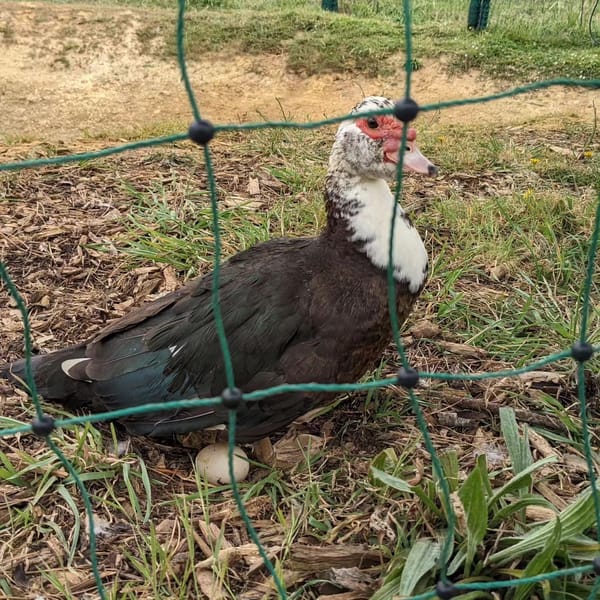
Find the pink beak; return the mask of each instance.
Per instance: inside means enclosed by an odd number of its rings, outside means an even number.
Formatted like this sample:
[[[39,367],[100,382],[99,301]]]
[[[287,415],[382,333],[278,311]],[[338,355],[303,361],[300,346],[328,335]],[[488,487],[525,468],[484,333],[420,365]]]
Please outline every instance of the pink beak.
[[[426,157],[421,153],[416,142],[416,131],[412,128],[408,130],[407,139],[407,146],[404,153],[403,171],[413,171],[417,173],[433,176],[437,174],[437,167]],[[384,155],[384,161],[396,164],[399,162],[399,154],[402,130],[401,127],[392,129],[392,135],[388,135],[385,140],[383,145]]]

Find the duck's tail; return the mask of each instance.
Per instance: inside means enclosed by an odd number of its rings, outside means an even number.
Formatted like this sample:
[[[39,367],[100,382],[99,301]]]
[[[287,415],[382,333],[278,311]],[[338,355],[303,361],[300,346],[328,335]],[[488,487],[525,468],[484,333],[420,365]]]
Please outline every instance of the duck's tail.
[[[85,400],[86,395],[78,393],[81,386],[84,382],[73,377],[73,373],[79,363],[88,362],[85,358],[85,345],[81,344],[47,354],[31,356],[31,368],[37,393],[41,395],[45,400],[62,404],[68,408],[75,409],[83,407],[89,404]],[[26,372],[26,362],[24,358],[12,363],[0,364],[0,377],[8,380],[27,392],[31,392]]]

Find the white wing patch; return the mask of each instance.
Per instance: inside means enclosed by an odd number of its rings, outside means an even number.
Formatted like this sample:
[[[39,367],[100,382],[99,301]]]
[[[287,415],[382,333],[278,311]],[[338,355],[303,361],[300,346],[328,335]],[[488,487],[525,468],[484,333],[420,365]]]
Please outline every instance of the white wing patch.
[[[176,356],[185,346],[184,344],[180,346],[174,345],[169,347],[169,351],[170,351],[172,357]]]
[[[92,359],[88,358],[78,358],[74,359],[70,359],[64,360],[61,364],[61,368],[66,375],[74,379],[77,378],[73,377],[70,371],[77,365],[83,363],[88,362]]]
[[[388,185],[383,179],[369,180],[362,179],[346,197],[356,201],[357,207],[347,218],[354,231],[351,241],[365,241],[364,249],[371,262],[377,267],[386,269],[388,265],[389,248],[394,198]],[[424,244],[416,229],[403,218],[405,214],[402,208],[398,205],[395,222],[392,261],[394,268],[394,276],[397,281],[407,281],[411,293],[416,293],[424,283],[428,258]]]

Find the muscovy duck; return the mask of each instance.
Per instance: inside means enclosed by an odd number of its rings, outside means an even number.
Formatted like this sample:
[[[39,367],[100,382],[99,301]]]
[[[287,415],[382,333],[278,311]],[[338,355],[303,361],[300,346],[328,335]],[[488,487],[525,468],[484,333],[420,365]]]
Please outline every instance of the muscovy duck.
[[[389,99],[371,96],[352,109],[353,118],[340,124],[331,153],[325,185],[327,225],[317,238],[273,239],[236,254],[222,265],[220,279],[220,301],[225,330],[231,350],[236,384],[244,393],[284,383],[353,383],[376,365],[392,336],[388,307],[386,270],[394,198],[387,182],[395,177],[404,125],[392,116],[361,116],[361,112],[394,107]],[[37,389],[46,400],[58,402],[73,410],[83,408],[96,412],[171,400],[219,396],[226,387],[224,365],[215,326],[211,301],[212,274],[207,274],[168,294],[131,311],[82,344],[31,358]],[[295,392],[244,403],[237,409],[237,442],[251,442],[282,429],[310,409],[330,399],[335,394]],[[428,260],[423,241],[400,206],[396,216],[393,263],[399,323],[407,317],[426,280]],[[120,419],[130,433],[164,439],[188,432],[227,424],[228,410],[222,405],[138,414]],[[433,176],[437,168],[417,149],[415,129],[409,128],[403,169]],[[0,376],[24,379],[24,360],[0,368]]]

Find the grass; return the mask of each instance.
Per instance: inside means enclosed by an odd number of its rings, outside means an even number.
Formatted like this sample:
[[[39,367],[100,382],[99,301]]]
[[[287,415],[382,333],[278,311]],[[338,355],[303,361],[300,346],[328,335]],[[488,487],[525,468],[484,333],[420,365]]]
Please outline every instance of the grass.
[[[441,196],[429,200],[426,208],[415,215],[416,224],[432,236],[433,277],[441,283],[425,292],[425,300],[437,306],[436,320],[462,342],[486,348],[491,357],[521,366],[542,355],[563,348],[574,338],[578,329],[581,305],[578,299],[589,248],[585,241],[591,233],[600,182],[597,175],[600,164],[596,142],[589,143],[589,128],[557,133],[550,130],[535,133],[527,147],[500,130],[482,131],[461,129],[460,137],[450,129],[438,131],[438,138],[445,140],[433,160],[447,171],[466,173],[500,192],[482,195],[470,186],[471,178],[447,188]],[[316,235],[324,221],[321,184],[328,153],[330,132],[280,132],[261,131],[229,138],[224,144],[235,144],[240,155],[257,155],[263,157],[255,166],[259,176],[275,181],[285,194],[271,198],[259,207],[251,197],[242,198],[222,185],[223,208],[221,220],[225,256],[275,235]],[[207,193],[172,180],[169,188],[159,183],[155,189],[134,190],[124,183],[126,193],[135,204],[130,217],[130,238],[120,246],[135,257],[169,263],[190,275],[202,272],[212,263],[211,213]],[[594,340],[600,333],[599,314],[592,312],[589,329]],[[444,222],[444,232],[438,234],[436,224]],[[596,281],[593,289],[596,296],[600,282]]]
[[[538,120],[522,128],[443,127],[432,121],[421,132],[421,145],[443,174],[430,185],[407,178],[405,202],[433,257],[431,279],[404,333],[410,362],[422,370],[464,372],[519,366],[571,345],[579,332],[582,284],[600,187],[600,147],[595,124],[573,118],[569,121]],[[278,571],[294,598],[326,598],[349,588],[359,598],[387,600],[432,589],[439,576],[436,560],[441,551],[448,519],[440,484],[403,392],[392,388],[345,397],[315,417],[304,429],[327,446],[296,448],[292,462],[264,466],[257,457],[251,480],[240,485],[245,505]],[[529,381],[428,383],[417,390],[458,516],[456,537],[450,546],[449,574],[456,583],[497,581],[588,565],[599,550],[587,473],[582,463],[581,427],[571,361],[563,361]],[[196,473],[191,452],[136,440],[123,447],[120,432],[105,425],[55,432],[55,440],[82,475],[92,496],[102,569],[110,599],[273,597],[271,584],[235,508],[230,488],[208,486]],[[181,278],[207,272],[214,256],[205,174],[187,145],[44,171],[38,180],[24,172],[5,176],[3,198],[16,220],[30,207],[38,218],[48,199],[69,203],[80,197],[91,212],[108,199],[121,215],[108,234],[80,241],[85,224],[62,232],[75,256],[84,247],[89,271],[104,263],[106,277],[87,275],[99,292],[89,304],[100,302],[116,271],[123,274],[156,263],[173,268]],[[0,451],[1,507],[0,590],[8,599],[29,593],[68,600],[92,595],[86,524],[74,483],[42,441],[27,435],[2,440]],[[224,258],[269,237],[313,235],[323,226],[322,184],[332,129],[315,132],[266,130],[219,136],[212,145],[219,189]],[[200,15],[190,17],[190,52],[223,49],[235,38],[231,51],[251,51],[256,35],[272,44],[260,52],[302,51],[298,64],[322,65],[328,53],[320,50],[363,27],[365,51],[388,52],[384,44],[369,49],[369,33],[387,25],[384,19],[325,16],[291,10],[259,25],[258,12],[202,12],[225,37],[200,41]],[[589,573],[501,593],[506,599],[590,597],[593,578]],[[3,405],[2,427],[31,418],[29,400],[14,396]],[[597,447],[598,358],[588,363],[593,445]],[[588,338],[600,344],[600,278],[594,274]],[[442,28],[415,4],[417,27],[438,27],[440,49],[451,55],[461,47],[444,38]],[[56,250],[44,236],[27,240],[42,268]],[[86,290],[88,278],[70,289],[67,275],[54,280],[63,301]],[[373,377],[389,376],[398,369],[397,355],[390,350]],[[440,331],[419,338],[412,327],[427,317]],[[32,319],[39,317],[39,297],[32,294]],[[32,217],[26,235],[45,230]],[[290,454],[279,442],[274,452],[281,461]],[[482,44],[498,34],[493,31],[473,39]],[[250,177],[258,183],[260,195],[250,193]],[[18,284],[29,286],[29,272],[24,272]],[[499,45],[495,73],[504,59]],[[490,598],[482,591],[466,597]],[[128,283],[124,298],[134,297]],[[450,1],[436,9],[450,11]],[[533,418],[548,417],[544,426]]]
[[[285,56],[288,71],[308,75],[327,73],[358,73],[375,76],[398,72],[403,65],[404,37],[402,2],[349,2],[341,4],[341,13],[334,14],[321,10],[318,1],[304,2],[254,0],[250,2],[210,0],[190,1],[186,21],[186,47],[189,58],[198,60],[215,51],[233,57],[239,54],[259,56],[272,54]],[[479,33],[466,30],[467,10],[463,1],[432,2],[428,0],[414,0],[413,19],[415,69],[426,59],[440,59],[452,71],[468,71],[476,69],[484,74],[505,79],[524,81],[553,77],[591,79],[600,77],[593,41],[587,30],[590,6],[580,13],[581,3],[559,0],[524,3],[514,1],[499,3],[493,9],[488,29]],[[175,56],[173,0],[117,0],[105,3],[144,8],[143,24],[136,29],[142,54],[171,58]],[[116,40],[122,39],[120,20],[106,26]],[[68,68],[69,58],[64,53],[59,58]]]
[[[432,371],[497,369],[520,365],[570,345],[579,330],[580,291],[598,192],[599,145],[592,124],[539,122],[524,130],[444,128],[433,123],[423,129],[421,146],[442,169],[442,179],[425,188],[417,178],[406,179],[407,205],[433,256],[432,276],[413,319],[425,314],[440,327],[440,334],[408,346],[411,363]],[[254,466],[254,478],[241,485],[244,502],[277,569],[298,597],[317,598],[326,578],[335,590],[351,585],[324,566],[360,567],[366,598],[392,600],[400,591],[413,595],[434,586],[446,519],[443,497],[411,412],[390,389],[349,397],[317,418],[313,429],[336,432],[325,448],[299,454],[291,467]],[[419,392],[459,517],[457,533],[450,550],[449,572],[454,582],[493,581],[588,564],[599,549],[592,530],[594,515],[584,470],[569,471],[567,461],[581,458],[581,427],[571,386],[567,384],[572,364],[557,363],[540,389],[520,388],[518,382],[502,382],[505,406],[491,424],[481,423],[479,436],[435,426],[435,415],[451,402],[453,387],[434,384]],[[209,487],[195,474],[190,454],[139,441],[117,453],[116,435],[104,426],[60,432],[57,441],[85,478],[100,528],[99,553],[111,598],[237,597],[268,584],[226,487]],[[106,259],[118,256],[124,270],[157,261],[189,276],[209,270],[213,254],[205,175],[188,148],[150,150],[129,169],[120,157],[69,167],[67,179],[118,199],[127,207]],[[332,131],[262,130],[218,137],[213,148],[220,197],[224,256],[274,235],[313,235],[323,226],[322,181]],[[42,442],[25,437],[4,443],[0,455],[9,506],[4,530],[24,564],[48,544],[62,557],[58,563],[44,551],[26,574],[34,582],[37,568],[44,574],[41,585],[64,599],[77,598],[94,587],[86,565],[85,521],[76,509],[80,501],[71,481]],[[580,579],[558,578],[546,587],[550,597],[588,598],[592,579],[584,575]],[[514,410],[550,417],[563,426],[556,429],[517,424]],[[595,275],[589,339],[600,342],[600,282]],[[446,340],[482,349],[486,358],[473,360],[444,353]],[[64,194],[59,168],[43,179],[51,194]],[[390,353],[373,376],[383,377],[397,370],[397,359]],[[14,572],[2,572],[0,586],[8,596],[15,593]],[[243,174],[259,180],[260,202],[250,194]],[[488,386],[468,389],[475,398],[498,392]],[[506,597],[526,598],[535,591],[520,587]],[[548,514],[560,514],[561,529],[548,525]],[[540,436],[555,454],[540,454]],[[15,191],[20,174],[9,176]],[[25,189],[44,189],[24,180]]]
[[[232,56],[242,54],[258,56],[272,54],[287,56],[287,68],[290,72],[308,75],[330,72],[368,72],[372,75],[389,72],[391,68],[385,61],[403,48],[402,27],[396,23],[371,19],[356,19],[342,15],[338,16],[304,10],[291,10],[284,12],[265,12],[241,10],[235,12],[213,11],[190,12],[187,22],[186,52],[190,59],[199,60],[209,52],[227,53]],[[174,57],[176,53],[175,41],[172,35],[175,20],[162,18],[149,22],[138,32],[138,37],[145,46],[153,45],[159,54]]]
[[[386,59],[393,59],[398,64],[397,53],[404,50],[403,25],[396,14],[393,18],[368,16],[356,17],[304,10],[290,10],[282,12],[240,10],[233,11],[203,11],[190,14],[187,37],[190,58],[200,58],[205,52],[229,50],[253,54],[264,52],[287,55],[288,69],[292,72],[311,74],[329,72],[360,72],[374,76],[393,68]],[[545,21],[514,29],[503,22],[480,34],[470,33],[458,19],[440,22],[423,13],[419,20],[417,11],[414,33],[414,50],[416,59],[445,57],[450,68],[459,71],[479,70],[483,73],[497,77],[531,79],[561,76],[588,79],[600,76],[600,70],[591,49],[591,40],[582,34],[581,28],[571,23],[565,27],[564,21]],[[171,35],[172,23],[163,23],[163,34]],[[174,54],[174,46],[166,39],[166,51]],[[505,17],[512,23],[512,14]],[[456,8],[456,16],[463,14]]]
[[[217,186],[223,200],[220,224],[223,244],[223,255],[227,256],[277,235],[309,235],[321,230],[325,216],[322,204],[322,179],[325,174],[322,143],[327,134],[301,133],[282,130],[278,132],[260,132],[250,136],[229,136],[226,147],[235,147],[238,155],[262,156],[259,162],[252,161],[254,174],[266,189],[254,200],[243,188],[233,192],[224,185]],[[157,260],[171,265],[190,274],[202,273],[212,265],[214,250],[212,232],[212,217],[209,194],[206,190],[198,191],[197,182],[188,180],[181,182],[174,178],[166,186],[160,182],[152,189],[137,189],[124,180],[123,191],[134,203],[129,220],[130,234],[124,237],[120,244],[124,251],[137,258]],[[226,179],[247,167],[236,163],[236,173],[230,171],[226,161],[216,157],[217,179]],[[269,192],[268,186],[274,183],[277,190],[285,190],[285,194],[268,194],[265,202],[265,191]],[[297,152],[288,152],[289,148],[302,148]],[[187,165],[195,165],[193,158]]]
[[[598,143],[592,133],[593,124],[575,126],[537,123],[526,134],[499,129],[459,131],[432,126],[424,131],[421,145],[444,172],[441,182],[424,189],[416,178],[406,179],[407,204],[433,255],[432,276],[412,322],[427,316],[441,328],[438,336],[409,347],[410,362],[434,371],[496,369],[522,365],[570,345],[578,333],[581,286],[598,192]],[[342,548],[347,562],[361,543],[372,550],[375,566],[362,571],[374,600],[392,600],[400,591],[414,595],[434,586],[439,574],[434,558],[440,554],[446,520],[443,496],[409,409],[398,406],[398,392],[383,390],[349,398],[317,421],[337,433],[324,452],[304,453],[292,469],[256,467],[254,479],[240,486],[244,500],[278,571],[303,598],[317,597],[323,564],[335,564],[336,548]],[[552,384],[551,372],[544,387],[528,391],[507,381],[502,386],[505,404],[494,427],[483,426],[485,444],[457,431],[442,435],[434,425],[432,430],[459,519],[448,568],[454,582],[491,581],[587,564],[599,549],[591,531],[594,515],[584,472],[567,473],[565,456],[581,456],[580,424],[571,387]],[[186,451],[164,451],[137,441],[129,454],[115,455],[95,428],[62,432],[59,443],[88,483],[99,522],[111,524],[99,537],[101,562],[114,580],[113,598],[237,597],[262,581],[261,569],[246,574],[256,560],[241,522],[232,510],[230,490],[206,486],[193,471]],[[225,257],[272,235],[314,235],[323,224],[322,180],[332,132],[260,131],[219,137],[214,146]],[[138,169],[151,169],[152,179],[107,160],[73,167],[69,177],[108,186],[129,208],[111,248],[133,268],[155,261],[172,266],[185,277],[207,271],[213,257],[209,206],[204,175],[191,154],[181,150],[155,150],[138,159]],[[9,444],[1,455],[5,480],[30,498],[24,508],[11,511],[6,527],[24,532],[13,540],[18,548],[27,533],[38,545],[49,539],[64,553],[64,564],[49,573],[45,585],[67,599],[92,588],[83,553],[84,521],[71,513],[79,498],[54,457],[37,440],[18,450]],[[586,598],[592,582],[584,576],[580,580],[558,579],[547,585],[551,597]],[[537,427],[533,432],[515,420],[514,411],[523,410],[548,415],[563,424],[562,432]],[[451,389],[434,385],[419,395],[430,418],[444,407]],[[486,358],[475,363],[443,355],[446,340],[483,350]],[[592,287],[591,342],[600,342],[600,281],[596,274]],[[256,177],[262,189],[259,205],[239,179],[240,172]],[[555,454],[532,454],[528,435],[536,434],[555,448]],[[396,357],[389,355],[374,376],[381,377],[398,369]],[[572,366],[564,362],[552,367],[561,381],[570,376]],[[63,523],[58,528],[43,517],[50,501],[56,506],[52,518]],[[561,514],[561,529],[544,524],[553,513]],[[530,598],[531,587],[509,593],[510,598]],[[119,549],[119,567],[109,567],[114,547]],[[321,551],[319,567],[305,555]],[[2,589],[13,590],[13,583],[5,576]],[[232,155],[245,162],[231,167]],[[119,580],[120,569],[126,568],[127,579]],[[484,397],[494,388],[486,387],[479,394]],[[192,524],[202,522],[201,534]]]

